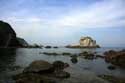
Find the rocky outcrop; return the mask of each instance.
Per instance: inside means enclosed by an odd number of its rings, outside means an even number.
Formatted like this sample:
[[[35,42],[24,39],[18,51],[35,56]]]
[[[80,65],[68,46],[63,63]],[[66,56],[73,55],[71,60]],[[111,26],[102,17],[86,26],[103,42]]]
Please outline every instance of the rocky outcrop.
[[[82,37],[79,42],[80,42],[80,46],[85,47],[97,47],[96,40],[94,40],[90,37]]]
[[[125,50],[119,51],[115,51],[112,50],[108,51],[104,53],[105,57],[105,61],[111,63],[120,67],[125,68],[125,63],[124,65],[125,61]]]
[[[79,45],[69,45],[65,47],[72,48],[99,48],[100,46],[96,44],[96,40],[91,39],[93,38],[86,36],[88,37],[81,37],[81,39],[79,41]]]
[[[19,43],[20,44],[24,47],[30,46],[28,44],[24,39],[17,37],[17,40]]]
[[[13,29],[8,23],[1,21],[0,22],[0,47],[19,47],[23,46],[22,43],[21,43],[17,40],[16,33]]]
[[[50,63],[46,61],[42,60],[36,60],[38,61],[33,61],[29,66],[25,68],[23,72],[14,76],[13,78],[15,81],[15,83],[60,83],[61,80],[67,78],[71,77],[70,76],[70,75],[69,73],[64,71],[64,68],[69,67],[66,65],[68,64],[61,61],[57,61],[53,62],[53,64]]]

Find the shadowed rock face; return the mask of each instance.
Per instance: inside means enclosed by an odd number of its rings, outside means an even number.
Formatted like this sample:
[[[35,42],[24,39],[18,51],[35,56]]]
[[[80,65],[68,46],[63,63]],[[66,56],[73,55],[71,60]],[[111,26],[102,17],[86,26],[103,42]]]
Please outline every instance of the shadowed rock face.
[[[8,23],[1,21],[0,22],[0,47],[15,47],[22,46],[17,39],[16,34],[16,33],[13,29]]]

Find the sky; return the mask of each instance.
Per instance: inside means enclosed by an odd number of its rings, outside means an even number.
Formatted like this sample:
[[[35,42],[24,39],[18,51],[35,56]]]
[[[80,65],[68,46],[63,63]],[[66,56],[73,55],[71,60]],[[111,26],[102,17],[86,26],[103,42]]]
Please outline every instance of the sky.
[[[0,0],[0,20],[2,20],[9,23],[13,28],[17,34],[18,37],[22,37],[23,38],[30,44],[39,43],[37,44],[48,45],[63,45],[74,44],[78,44],[80,38],[85,36],[89,36],[96,40],[96,41],[98,45],[106,47],[106,46],[111,47],[125,47],[125,0]]]

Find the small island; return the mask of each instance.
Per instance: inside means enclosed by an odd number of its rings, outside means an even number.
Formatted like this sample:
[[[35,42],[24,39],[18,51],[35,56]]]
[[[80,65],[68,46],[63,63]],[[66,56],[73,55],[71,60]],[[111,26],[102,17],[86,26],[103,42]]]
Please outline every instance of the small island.
[[[65,47],[70,48],[100,48],[100,47],[97,43],[96,45],[96,40],[94,40],[90,37],[88,36],[86,37],[81,37],[81,39],[79,41],[79,45],[68,45]]]

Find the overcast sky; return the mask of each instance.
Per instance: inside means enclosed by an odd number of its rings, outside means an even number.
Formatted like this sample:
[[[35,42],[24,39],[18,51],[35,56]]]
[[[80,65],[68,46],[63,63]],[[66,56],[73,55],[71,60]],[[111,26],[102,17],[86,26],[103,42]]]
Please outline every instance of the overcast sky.
[[[102,46],[124,46],[125,48],[125,0],[0,0],[0,20],[2,20],[9,23],[17,33],[17,36],[24,38],[27,42],[32,44],[35,43],[43,44],[47,45],[49,44],[56,45],[60,45],[75,44],[79,43],[79,39],[83,36],[90,36],[97,41],[97,43],[101,45]]]

